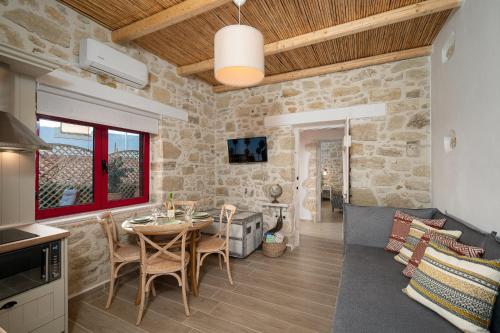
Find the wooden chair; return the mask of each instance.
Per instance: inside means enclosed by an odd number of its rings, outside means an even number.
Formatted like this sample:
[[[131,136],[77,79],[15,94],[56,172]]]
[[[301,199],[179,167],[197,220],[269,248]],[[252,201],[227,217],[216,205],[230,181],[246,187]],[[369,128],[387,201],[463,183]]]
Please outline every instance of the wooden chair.
[[[187,282],[186,271],[189,260],[189,253],[186,252],[186,236],[188,232],[189,224],[185,223],[181,224],[161,225],[150,226],[146,225],[133,226],[133,230],[138,234],[140,242],[140,258],[141,268],[140,285],[139,289],[140,293],[140,306],[137,321],[137,326],[141,322],[146,299],[149,294],[150,288],[154,292],[152,283],[155,278],[164,275],[170,275],[175,277],[182,289],[182,294],[186,316],[190,314],[187,301],[186,290]],[[161,246],[153,241],[150,237],[169,235],[174,237],[166,244]],[[175,252],[169,251],[179,239],[181,243],[180,251]]]
[[[140,252],[138,246],[130,245],[123,245],[118,242],[118,234],[115,222],[111,213],[112,212],[104,212],[96,216],[97,220],[103,229],[108,242],[108,246],[110,259],[110,283],[109,292],[106,309],[110,307],[114,293],[115,281],[117,279],[119,271],[124,265],[131,263],[140,262]]]
[[[226,264],[228,277],[232,286],[233,282],[230,270],[229,261],[229,245],[231,225],[233,217],[236,211],[236,206],[226,204],[222,206],[219,221],[219,231],[214,235],[207,238],[202,238],[196,247],[197,255],[197,261],[196,280],[198,283],[199,277],[200,269],[206,257],[211,254],[218,254],[220,268],[222,269],[221,257],[223,257]],[[226,226],[224,231],[223,229],[224,217],[226,220]]]

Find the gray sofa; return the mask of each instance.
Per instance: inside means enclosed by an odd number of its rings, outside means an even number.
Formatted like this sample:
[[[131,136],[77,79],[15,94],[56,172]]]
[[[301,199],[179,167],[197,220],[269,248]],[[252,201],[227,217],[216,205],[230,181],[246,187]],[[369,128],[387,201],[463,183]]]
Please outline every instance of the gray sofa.
[[[437,332],[441,333],[452,332],[460,332],[457,328],[435,313],[407,297],[401,290],[408,284],[409,280],[402,273],[404,266],[394,260],[394,254],[384,251],[392,225],[395,208],[381,207],[365,207],[346,204],[344,208],[344,229],[345,255],[333,327],[334,333],[355,332],[383,332],[388,333]],[[500,244],[493,234],[484,234],[463,223],[443,214],[435,209],[400,209],[412,215],[423,218],[434,218],[447,217],[444,229],[461,230],[463,234],[460,239],[464,243],[485,247],[485,258],[493,259],[500,258]],[[500,303],[497,299],[491,328],[491,332],[500,333]]]

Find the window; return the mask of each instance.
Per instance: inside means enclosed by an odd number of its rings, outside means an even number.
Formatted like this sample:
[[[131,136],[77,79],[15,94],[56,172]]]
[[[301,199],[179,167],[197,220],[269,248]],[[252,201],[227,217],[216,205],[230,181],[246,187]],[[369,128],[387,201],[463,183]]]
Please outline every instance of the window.
[[[36,219],[41,219],[147,202],[149,201],[149,134],[126,130],[112,128],[105,126],[49,117],[39,117],[38,122],[39,136],[53,147],[51,151],[40,151],[37,155],[36,184]]]

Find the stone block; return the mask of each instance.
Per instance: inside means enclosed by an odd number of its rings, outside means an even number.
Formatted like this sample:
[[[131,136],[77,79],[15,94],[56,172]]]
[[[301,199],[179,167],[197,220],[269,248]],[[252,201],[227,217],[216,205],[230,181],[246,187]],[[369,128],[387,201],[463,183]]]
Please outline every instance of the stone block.
[[[400,177],[400,175],[396,173],[386,173],[382,174],[377,174],[372,177],[372,182],[374,186],[393,186],[399,183]]]
[[[415,206],[412,201],[408,198],[402,196],[401,194],[397,193],[390,193],[383,198],[382,197],[382,202],[384,206],[394,207],[401,208],[411,208],[415,207]]]
[[[405,181],[405,187],[410,190],[425,191],[429,191],[430,187],[429,181],[425,180],[420,180],[410,179]]]
[[[350,163],[351,161],[351,168],[356,169],[383,169],[385,165],[385,159],[381,157],[352,157]]]
[[[29,31],[34,33],[43,39],[66,48],[70,47],[71,36],[67,30],[62,28],[52,21],[27,10],[21,9],[14,9],[3,13],[4,17]]]
[[[386,89],[376,89],[370,90],[370,94],[369,94],[371,103],[372,102],[384,102],[398,100],[401,98],[401,89],[399,88],[388,88]]]
[[[403,151],[401,148],[393,147],[387,148],[383,147],[379,147],[376,151],[376,154],[382,156],[395,157],[399,157],[403,156]]]
[[[169,192],[174,191],[180,191],[184,189],[184,178],[181,176],[168,176],[168,175],[163,177],[162,189],[165,191]]]
[[[412,173],[414,176],[421,177],[430,177],[430,167],[427,165],[422,165],[420,166],[415,167],[412,169]]]
[[[407,125],[408,128],[415,128],[420,129],[425,127],[429,125],[430,124],[429,113],[430,112],[421,112],[412,116],[408,122]]]
[[[163,145],[163,158],[168,159],[177,159],[181,154],[181,150],[175,145],[169,142],[163,142],[162,147]]]
[[[378,205],[378,202],[372,190],[373,189],[365,188],[352,188],[351,191],[351,203],[358,205],[370,206],[374,206]]]
[[[378,128],[378,124],[375,122],[368,122],[370,123],[358,124],[352,125],[351,130],[352,140],[361,141],[375,141],[377,140]]]
[[[360,87],[356,86],[348,86],[344,87],[341,87],[333,89],[332,96],[336,98],[341,97],[352,95],[354,95],[360,92],[361,91]]]

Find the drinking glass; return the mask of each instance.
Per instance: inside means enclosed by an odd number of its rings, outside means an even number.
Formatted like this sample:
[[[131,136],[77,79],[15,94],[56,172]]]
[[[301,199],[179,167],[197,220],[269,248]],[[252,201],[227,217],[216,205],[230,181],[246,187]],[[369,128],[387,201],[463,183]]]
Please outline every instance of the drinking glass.
[[[187,205],[185,208],[185,214],[186,218],[188,221],[192,221],[192,217],[194,213],[195,209],[195,207],[190,205]]]
[[[156,222],[158,218],[160,215],[160,209],[156,207],[152,209],[152,216],[155,222]]]

